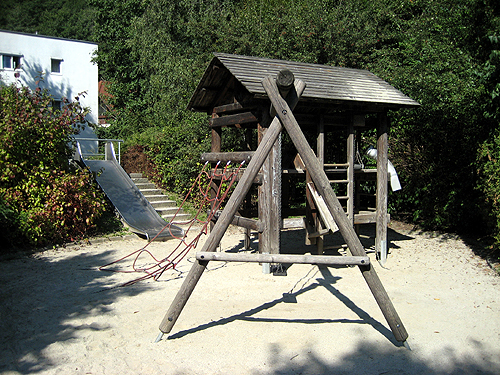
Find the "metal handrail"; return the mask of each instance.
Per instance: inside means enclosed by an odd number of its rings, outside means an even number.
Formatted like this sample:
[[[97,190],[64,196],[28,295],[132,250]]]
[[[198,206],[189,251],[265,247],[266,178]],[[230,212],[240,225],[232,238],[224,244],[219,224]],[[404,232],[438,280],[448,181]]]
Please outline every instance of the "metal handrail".
[[[125,141],[121,139],[108,139],[88,138],[79,138],[73,137],[77,141],[86,141],[107,142],[117,142],[118,144],[118,152],[117,159],[119,164],[121,164],[121,144]],[[85,153],[81,155],[83,156],[81,157],[90,156],[105,156],[105,154],[95,153]]]

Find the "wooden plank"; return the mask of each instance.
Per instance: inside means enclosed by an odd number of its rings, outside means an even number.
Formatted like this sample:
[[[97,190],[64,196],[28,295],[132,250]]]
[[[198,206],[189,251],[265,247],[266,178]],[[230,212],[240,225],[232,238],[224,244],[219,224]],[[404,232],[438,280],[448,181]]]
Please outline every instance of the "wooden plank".
[[[245,113],[240,113],[218,117],[210,119],[210,126],[212,127],[233,126],[239,124],[256,123],[260,120],[251,112],[243,112]]]
[[[305,169],[305,166],[299,154],[298,153],[294,159],[294,165],[298,173],[303,173]]]
[[[255,219],[247,218],[244,217],[239,215],[234,215],[233,219],[230,224],[237,226],[253,230],[258,232],[262,232],[262,226],[260,221]],[[213,223],[214,222],[218,222],[217,221],[220,216],[222,212],[223,211],[217,211],[212,218]]]
[[[215,163],[220,161],[222,163],[232,162],[235,163],[240,163],[244,161],[247,163],[250,161],[254,153],[254,152],[250,151],[245,152],[218,152],[202,153],[201,157],[201,161],[206,162],[211,162]]]
[[[325,116],[321,115],[317,127],[317,149],[316,154],[321,165],[324,165],[325,159],[325,134],[324,117]]]
[[[376,223],[377,221],[377,216],[376,212],[366,213],[358,213],[354,215],[354,224],[369,224]],[[390,216],[391,215],[387,214],[387,222],[391,221],[390,220]]]
[[[335,219],[340,231],[350,250],[354,256],[367,256],[363,247],[334,192],[322,167],[319,163],[294,117],[292,112],[288,105],[280,96],[273,80],[269,76],[261,82],[278,115],[277,116],[287,131],[291,139],[305,163],[307,170],[311,175],[312,179],[319,194],[323,197],[330,212]],[[408,337],[408,334],[377,274],[374,268],[370,265],[366,266],[359,266],[360,270],[386,319],[397,341],[405,342]]]
[[[319,195],[312,182],[308,183],[307,182],[307,186],[315,203],[317,209],[324,223],[331,232],[334,233],[339,230],[339,229],[333,217],[329,211],[322,197]]]
[[[239,103],[230,103],[232,104],[228,104],[219,106],[213,108],[213,112],[218,114],[232,112],[240,111],[244,109],[243,105]]]
[[[246,169],[244,174],[239,182],[207,239],[204,244],[202,250],[204,252],[214,252],[219,244],[224,234],[245,197],[251,186],[261,167],[279,135],[282,129],[279,119],[275,118],[263,138],[254,156]],[[172,302],[159,327],[161,333],[157,339],[161,339],[162,335],[171,331],[206,267],[207,261],[196,261],[191,268],[180,289]],[[295,88],[287,98],[291,108],[295,107],[305,88],[305,84],[301,81],[296,81]]]
[[[303,217],[299,217],[297,218],[287,218],[283,219],[283,229],[302,228],[306,227],[305,226],[304,219]]]
[[[314,238],[321,237],[328,234],[331,231],[328,229],[321,229],[320,231],[312,233],[309,233],[307,234],[309,238]]]
[[[370,260],[368,256],[329,256],[307,255],[272,254],[255,254],[235,253],[213,252],[198,252],[196,255],[196,259],[200,261],[214,261],[237,262],[271,263],[298,264],[331,265],[366,265],[370,264]]]

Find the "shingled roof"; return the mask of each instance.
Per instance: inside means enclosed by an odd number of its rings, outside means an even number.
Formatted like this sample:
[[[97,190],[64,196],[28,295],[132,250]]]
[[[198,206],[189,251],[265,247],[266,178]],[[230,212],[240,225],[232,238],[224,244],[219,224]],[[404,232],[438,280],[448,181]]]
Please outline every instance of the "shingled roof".
[[[306,82],[307,87],[301,98],[302,103],[310,101],[328,103],[338,105],[347,105],[351,107],[364,106],[374,106],[393,109],[419,106],[419,103],[410,98],[386,82],[367,70],[355,69],[263,58],[220,53],[215,53],[214,57],[200,81],[189,103],[188,108],[195,111],[208,111],[216,105],[215,101],[219,98],[223,89],[228,83],[232,76],[240,83],[256,98],[267,98],[266,93],[261,83],[264,78],[270,75],[275,77],[280,70],[287,69],[293,72],[295,77]]]

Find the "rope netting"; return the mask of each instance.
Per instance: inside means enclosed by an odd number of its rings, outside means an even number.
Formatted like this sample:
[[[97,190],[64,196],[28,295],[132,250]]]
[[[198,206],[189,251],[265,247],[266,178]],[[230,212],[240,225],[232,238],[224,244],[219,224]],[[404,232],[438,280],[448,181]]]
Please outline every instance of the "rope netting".
[[[166,270],[172,269],[176,270],[176,266],[185,258],[189,251],[197,247],[201,237],[207,234],[209,225],[225,201],[244,163],[239,164],[238,168],[230,168],[231,162],[220,168],[220,162],[212,169],[207,161],[191,186],[171,221],[150,241],[143,247],[116,260],[100,267],[98,270],[125,273],[143,273],[143,275],[125,283],[121,286],[131,285],[140,281],[152,278],[157,281]],[[160,257],[154,254],[154,251],[149,249],[150,245],[160,234],[168,229],[172,238],[167,242],[177,241],[177,245],[165,256]],[[196,213],[192,219],[184,221],[176,221],[177,215],[181,212],[184,205],[196,192],[201,199]],[[180,225],[185,227],[183,237],[175,236],[171,229],[172,225]],[[191,230],[197,230],[201,224],[200,229],[190,241],[187,236]],[[204,211],[208,211],[206,219],[200,219]],[[123,268],[123,263],[132,263],[128,268]],[[216,193],[212,197],[211,190]]]

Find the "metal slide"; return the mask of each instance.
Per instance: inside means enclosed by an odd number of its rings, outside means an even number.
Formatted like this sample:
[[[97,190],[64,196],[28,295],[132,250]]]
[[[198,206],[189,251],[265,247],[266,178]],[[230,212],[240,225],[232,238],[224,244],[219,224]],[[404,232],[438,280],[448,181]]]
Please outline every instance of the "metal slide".
[[[78,143],[74,159],[82,162],[95,174],[97,182],[120,214],[124,222],[133,232],[145,237],[149,240],[167,240],[176,237],[184,237],[184,230],[178,226],[170,225],[164,220],[159,215],[139,190],[127,174],[119,164],[116,159],[112,143],[107,141],[106,145],[105,160],[85,160],[81,155],[80,147]]]

